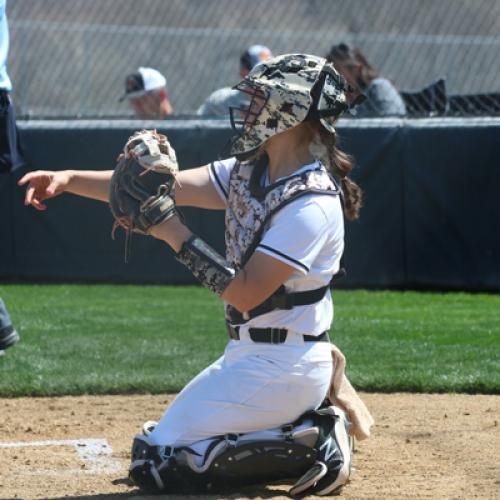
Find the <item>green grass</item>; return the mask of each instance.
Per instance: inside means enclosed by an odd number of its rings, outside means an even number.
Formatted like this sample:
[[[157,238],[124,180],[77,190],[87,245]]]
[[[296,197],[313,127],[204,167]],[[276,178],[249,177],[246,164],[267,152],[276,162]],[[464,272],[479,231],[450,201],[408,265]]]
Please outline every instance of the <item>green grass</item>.
[[[226,341],[221,301],[201,287],[41,285],[5,285],[0,288],[0,295],[6,303],[14,323],[22,337],[21,343],[10,349],[0,359],[0,392],[1,396],[166,392],[177,391],[199,371],[222,354]],[[334,291],[335,317],[332,338],[347,356],[349,376],[356,388],[373,391],[398,391],[500,393],[500,296],[487,294],[348,291]]]

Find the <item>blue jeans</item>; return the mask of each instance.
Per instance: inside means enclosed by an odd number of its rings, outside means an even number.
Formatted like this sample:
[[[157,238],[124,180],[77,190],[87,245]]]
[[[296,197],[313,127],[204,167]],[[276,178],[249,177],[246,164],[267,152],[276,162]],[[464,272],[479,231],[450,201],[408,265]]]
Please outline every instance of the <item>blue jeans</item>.
[[[5,330],[5,333],[9,333],[6,331],[9,330],[12,325],[12,324],[11,320],[4,303],[2,299],[0,297],[0,337],[4,330]]]

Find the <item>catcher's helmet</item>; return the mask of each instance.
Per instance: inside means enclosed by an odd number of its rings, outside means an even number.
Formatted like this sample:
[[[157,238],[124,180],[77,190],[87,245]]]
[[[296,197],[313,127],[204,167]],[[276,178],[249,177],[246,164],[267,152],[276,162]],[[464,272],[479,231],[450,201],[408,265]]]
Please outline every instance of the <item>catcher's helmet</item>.
[[[245,155],[253,152],[268,139],[309,119],[319,119],[327,130],[334,132],[334,124],[341,114],[349,107],[346,94],[352,90],[344,79],[335,69],[333,64],[318,56],[299,54],[289,54],[275,57],[260,63],[238,84],[234,88],[248,94],[251,98],[250,105],[246,108],[230,108],[232,128],[239,134],[233,139],[231,146],[231,155]]]

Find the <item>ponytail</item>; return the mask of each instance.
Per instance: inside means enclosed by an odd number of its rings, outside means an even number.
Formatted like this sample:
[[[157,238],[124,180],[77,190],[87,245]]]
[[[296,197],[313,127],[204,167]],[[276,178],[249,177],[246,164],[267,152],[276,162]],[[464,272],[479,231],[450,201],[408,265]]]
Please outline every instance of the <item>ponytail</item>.
[[[311,145],[311,149],[314,156],[320,156],[320,158],[330,172],[340,182],[343,194],[345,215],[348,219],[353,220],[358,218],[360,209],[362,205],[362,198],[363,194],[361,188],[353,181],[348,176],[354,165],[354,161],[351,156],[336,147],[336,134],[331,133],[324,128],[318,120],[313,122],[306,122],[312,129],[314,139]],[[322,150],[323,155],[317,155],[318,150]]]

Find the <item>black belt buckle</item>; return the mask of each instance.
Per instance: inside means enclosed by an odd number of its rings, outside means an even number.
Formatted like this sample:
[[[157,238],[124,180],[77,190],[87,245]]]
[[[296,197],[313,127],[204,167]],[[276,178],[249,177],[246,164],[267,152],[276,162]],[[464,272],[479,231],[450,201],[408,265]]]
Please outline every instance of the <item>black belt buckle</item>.
[[[281,344],[285,342],[287,337],[287,333],[288,333],[286,329],[272,328],[270,328],[270,343],[273,344]]]

